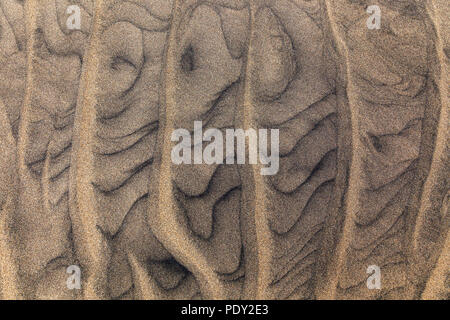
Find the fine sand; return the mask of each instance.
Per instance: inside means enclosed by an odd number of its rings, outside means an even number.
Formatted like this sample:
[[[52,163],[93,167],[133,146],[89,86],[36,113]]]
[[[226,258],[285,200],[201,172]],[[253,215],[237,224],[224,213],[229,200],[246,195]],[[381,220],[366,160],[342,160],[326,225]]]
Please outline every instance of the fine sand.
[[[450,299],[449,132],[449,112],[450,4],[448,0],[359,1],[341,0],[0,0],[0,299]],[[173,164],[171,133],[180,128],[193,133],[194,121],[202,121],[203,129],[279,129],[279,171],[273,175],[260,175],[262,164]],[[377,11],[365,11],[373,4],[380,8],[380,28],[369,28]],[[379,288],[370,288],[375,275],[367,271],[379,269]],[[210,143],[190,147],[206,151]]]

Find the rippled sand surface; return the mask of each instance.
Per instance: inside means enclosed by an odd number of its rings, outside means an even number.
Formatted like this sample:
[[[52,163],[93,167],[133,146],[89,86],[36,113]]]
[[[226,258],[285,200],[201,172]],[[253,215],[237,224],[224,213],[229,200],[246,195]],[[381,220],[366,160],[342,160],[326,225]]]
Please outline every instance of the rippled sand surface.
[[[449,177],[449,109],[450,3],[446,0],[359,1],[337,0],[0,0],[0,299],[450,299]],[[182,128],[193,134],[194,121],[202,121],[204,130],[215,128],[224,133],[228,129],[279,129],[280,163],[276,175],[260,175],[261,164],[174,164],[171,159],[173,130]],[[370,289],[367,284],[372,265],[380,269],[380,289]],[[380,14],[380,28],[368,28],[376,11],[366,9],[376,4]],[[80,290],[67,284],[79,275]],[[208,143],[192,144],[192,149],[206,150]]]

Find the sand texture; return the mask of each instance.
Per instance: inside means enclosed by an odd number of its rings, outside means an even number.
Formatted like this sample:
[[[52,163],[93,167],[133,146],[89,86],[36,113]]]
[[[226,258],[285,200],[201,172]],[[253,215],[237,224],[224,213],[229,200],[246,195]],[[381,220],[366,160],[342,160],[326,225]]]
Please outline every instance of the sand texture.
[[[450,299],[449,133],[450,1],[443,0],[0,0],[0,299]],[[261,164],[174,164],[171,157],[173,130],[183,128],[194,135],[194,121],[202,121],[204,129],[279,129],[280,170],[274,175],[260,175]],[[373,264],[381,269],[381,289],[367,288],[367,268]],[[381,28],[371,30],[366,23],[370,4],[381,8]],[[67,23],[69,5],[80,7],[81,29],[72,31]],[[81,271],[81,289],[69,289],[67,267],[78,266]],[[208,142],[195,146],[191,148],[207,149]]]

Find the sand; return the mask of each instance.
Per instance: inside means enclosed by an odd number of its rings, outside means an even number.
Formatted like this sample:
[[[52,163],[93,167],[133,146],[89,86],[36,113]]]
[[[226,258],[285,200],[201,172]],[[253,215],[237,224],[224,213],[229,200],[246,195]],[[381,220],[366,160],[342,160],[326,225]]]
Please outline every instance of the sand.
[[[415,1],[283,0],[28,0],[23,2],[0,0],[0,299],[449,299],[449,157],[448,134],[450,33],[448,0]],[[202,121],[203,129],[279,129],[280,169],[275,175],[261,176],[262,164],[174,164],[171,157],[173,130],[184,129],[193,134],[194,121]],[[366,7],[377,4],[381,11],[380,29],[368,29]],[[70,4],[79,7],[80,30],[72,30],[67,22],[74,15],[65,11]],[[371,289],[369,285],[373,265],[380,271],[380,289]],[[68,284],[68,280],[80,283],[80,290]]]

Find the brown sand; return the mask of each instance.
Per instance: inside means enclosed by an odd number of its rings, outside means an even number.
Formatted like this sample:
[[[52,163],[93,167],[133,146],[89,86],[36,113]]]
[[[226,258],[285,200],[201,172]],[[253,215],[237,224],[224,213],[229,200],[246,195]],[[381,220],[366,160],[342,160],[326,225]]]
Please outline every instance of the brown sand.
[[[450,298],[449,217],[448,211],[449,179],[448,113],[449,105],[449,2],[445,0],[370,1],[328,0],[28,0],[24,1],[0,0],[0,299],[446,299]],[[203,121],[204,128],[267,128],[280,130],[280,169],[275,176],[261,176],[261,164],[174,164],[171,160],[173,129],[184,128],[192,132],[194,121]],[[381,29],[370,30],[366,25],[368,5],[377,4],[381,10]],[[67,6],[81,7],[81,30],[67,30]],[[66,268],[74,265],[81,268],[81,290],[68,289]],[[370,290],[366,284],[370,264],[381,268],[381,290]]]

